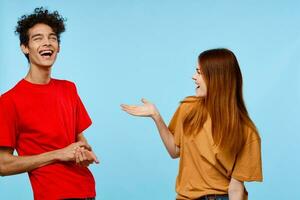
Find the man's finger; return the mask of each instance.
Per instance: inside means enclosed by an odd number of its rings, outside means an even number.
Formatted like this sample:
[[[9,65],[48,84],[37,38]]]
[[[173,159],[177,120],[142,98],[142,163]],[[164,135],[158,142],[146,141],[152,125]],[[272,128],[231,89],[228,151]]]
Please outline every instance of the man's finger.
[[[86,150],[83,148],[81,150],[81,154],[84,162],[85,161],[88,160],[88,159],[85,153]]]
[[[93,151],[87,151],[87,152],[95,163],[98,164],[100,163],[97,157],[94,153]]]
[[[75,158],[76,164],[79,164],[80,162],[78,153],[79,155],[79,152],[77,151],[75,153]]]

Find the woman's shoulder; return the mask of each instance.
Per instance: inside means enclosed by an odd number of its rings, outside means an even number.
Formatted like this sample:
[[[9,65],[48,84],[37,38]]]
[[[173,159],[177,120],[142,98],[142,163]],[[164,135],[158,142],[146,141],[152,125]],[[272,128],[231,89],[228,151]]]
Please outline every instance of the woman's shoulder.
[[[182,103],[194,103],[202,100],[203,98],[195,96],[188,96],[184,98],[181,102]]]
[[[202,97],[193,96],[190,96],[186,97],[180,102],[182,107],[187,107],[200,106],[204,104],[204,98]]]
[[[256,128],[257,127],[251,127],[247,126],[246,130],[245,134],[246,132],[245,140],[246,138],[246,144],[249,143],[256,142],[254,141],[260,142],[261,139],[259,134]]]
[[[185,115],[190,113],[193,109],[196,109],[202,106],[203,106],[203,98],[201,98],[194,96],[187,96],[189,97],[185,97],[182,101],[181,99],[180,104],[178,110],[181,114]]]

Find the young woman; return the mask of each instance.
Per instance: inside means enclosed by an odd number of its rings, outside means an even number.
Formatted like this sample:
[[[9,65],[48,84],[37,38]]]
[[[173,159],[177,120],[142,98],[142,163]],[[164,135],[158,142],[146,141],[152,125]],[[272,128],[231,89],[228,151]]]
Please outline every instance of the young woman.
[[[202,52],[198,58],[198,64],[196,72],[193,76],[196,86],[196,95],[184,99],[175,113],[168,127],[166,125],[155,105],[142,98],[143,105],[139,106],[125,105],[121,105],[122,109],[131,115],[138,116],[151,117],[155,122],[163,142],[167,150],[172,158],[180,158],[179,171],[176,184],[177,200],[184,200],[188,199],[211,200],[246,200],[248,195],[243,183],[245,181],[262,181],[262,170],[261,159],[260,138],[256,128],[249,116],[243,99],[242,90],[242,77],[238,62],[233,52],[227,49],[213,49]]]

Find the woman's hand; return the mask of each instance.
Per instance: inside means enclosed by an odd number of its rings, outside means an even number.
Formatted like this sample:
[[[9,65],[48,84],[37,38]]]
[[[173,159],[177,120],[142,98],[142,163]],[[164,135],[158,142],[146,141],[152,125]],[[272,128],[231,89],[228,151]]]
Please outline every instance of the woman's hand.
[[[122,110],[133,116],[147,117],[151,117],[154,121],[156,125],[162,140],[167,150],[172,158],[177,158],[179,157],[179,153],[178,148],[175,144],[173,135],[169,130],[162,117],[161,117],[159,112],[155,105],[143,98],[141,100],[143,104],[144,105],[128,105],[122,104],[121,106]]]
[[[131,115],[135,116],[146,117],[151,117],[153,118],[159,115],[159,111],[157,110],[156,106],[147,100],[143,98],[141,100],[143,104],[144,105],[131,105],[121,104],[121,106],[122,110],[126,112]]]

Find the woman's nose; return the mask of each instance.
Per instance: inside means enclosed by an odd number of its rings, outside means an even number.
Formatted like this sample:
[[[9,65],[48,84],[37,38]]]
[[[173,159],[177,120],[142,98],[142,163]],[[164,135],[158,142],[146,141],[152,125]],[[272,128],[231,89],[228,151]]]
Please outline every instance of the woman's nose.
[[[196,80],[196,76],[195,73],[192,77],[193,80]]]

